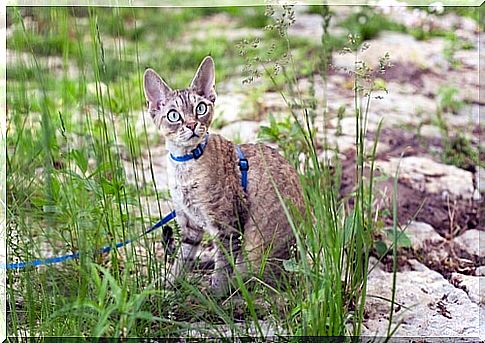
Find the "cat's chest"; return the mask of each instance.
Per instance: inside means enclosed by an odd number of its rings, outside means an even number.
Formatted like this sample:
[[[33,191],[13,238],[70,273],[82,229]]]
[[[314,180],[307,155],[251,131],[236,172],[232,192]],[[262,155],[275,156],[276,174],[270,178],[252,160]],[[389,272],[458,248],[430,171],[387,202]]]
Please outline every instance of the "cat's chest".
[[[182,209],[194,219],[201,220],[205,211],[204,207],[206,203],[207,185],[208,180],[203,180],[206,176],[205,171],[197,168],[197,164],[190,161],[188,162],[175,164],[169,160],[168,169],[169,187],[170,189],[172,200],[176,208]]]

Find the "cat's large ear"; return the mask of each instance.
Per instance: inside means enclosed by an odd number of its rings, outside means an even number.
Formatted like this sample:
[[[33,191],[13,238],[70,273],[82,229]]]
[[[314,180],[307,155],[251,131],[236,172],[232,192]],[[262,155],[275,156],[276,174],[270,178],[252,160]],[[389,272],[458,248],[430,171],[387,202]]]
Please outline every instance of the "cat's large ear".
[[[214,62],[211,56],[207,56],[201,63],[191,83],[190,87],[198,94],[208,99],[214,103],[216,99],[215,84],[215,71]]]
[[[160,106],[164,101],[172,90],[153,69],[147,68],[144,73],[144,90],[145,96],[149,104],[149,109],[160,109]]]

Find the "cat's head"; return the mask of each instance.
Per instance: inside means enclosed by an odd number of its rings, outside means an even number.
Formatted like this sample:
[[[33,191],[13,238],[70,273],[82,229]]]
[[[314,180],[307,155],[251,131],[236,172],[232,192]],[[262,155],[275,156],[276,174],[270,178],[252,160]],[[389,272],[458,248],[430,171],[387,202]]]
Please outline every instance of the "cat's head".
[[[215,72],[213,59],[209,55],[201,63],[189,87],[181,90],[172,90],[153,69],[147,69],[144,74],[144,90],[146,98],[148,102],[148,109],[156,125],[161,131],[170,145],[182,148],[189,148],[196,147],[204,138],[212,121],[214,110],[214,104],[216,99],[215,84]]]

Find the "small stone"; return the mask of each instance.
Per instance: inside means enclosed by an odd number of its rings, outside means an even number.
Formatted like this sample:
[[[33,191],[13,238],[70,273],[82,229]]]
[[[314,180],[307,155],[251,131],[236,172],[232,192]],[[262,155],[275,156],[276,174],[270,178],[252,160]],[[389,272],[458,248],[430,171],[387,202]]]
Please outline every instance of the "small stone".
[[[168,187],[168,176],[166,168],[166,154],[161,155],[157,154],[152,150],[151,160],[147,157],[138,158],[138,162],[134,167],[131,161],[122,160],[126,178],[126,182],[132,184],[155,183],[158,190]],[[144,161],[140,163],[142,159]]]
[[[310,38],[316,44],[321,43],[321,38],[323,31],[322,24],[323,20],[322,16],[317,14],[313,14],[297,13],[295,23],[289,27],[288,34],[289,36],[306,38]]]
[[[478,257],[483,255],[483,251],[485,244],[485,233],[480,231],[476,229],[472,229],[466,231],[461,235],[455,238],[454,241],[455,246],[459,249],[466,252],[470,255]]]
[[[443,114],[443,120],[447,123],[448,127],[459,128],[465,128],[469,127],[474,124],[473,120],[471,116],[471,111],[469,111],[464,114],[462,113],[457,115],[452,113],[448,113]]]
[[[289,27],[288,32],[289,37],[296,37],[305,39],[309,40],[312,44],[321,45],[322,41],[321,39],[323,32],[322,23],[323,25],[323,17],[319,14],[314,14],[302,13],[296,10],[295,11],[295,20],[294,24]],[[342,36],[347,33],[341,27],[337,26],[335,20],[331,20],[329,30],[333,35],[338,36]],[[297,9],[302,6],[296,6],[295,9]]]
[[[368,120],[376,122],[382,118],[384,126],[398,126],[407,125],[418,126],[422,121],[431,119],[436,111],[437,107],[436,103],[437,102],[421,94],[403,94],[389,87],[389,94],[383,94],[381,99],[376,99],[372,101]]]
[[[338,149],[338,151],[343,152],[345,152],[351,149],[355,149],[355,137],[350,136],[346,135],[338,135],[338,136],[330,134],[330,130],[328,130],[327,135],[327,142],[330,146],[332,148]],[[317,133],[317,138],[321,140],[319,141],[324,141],[323,133]]]

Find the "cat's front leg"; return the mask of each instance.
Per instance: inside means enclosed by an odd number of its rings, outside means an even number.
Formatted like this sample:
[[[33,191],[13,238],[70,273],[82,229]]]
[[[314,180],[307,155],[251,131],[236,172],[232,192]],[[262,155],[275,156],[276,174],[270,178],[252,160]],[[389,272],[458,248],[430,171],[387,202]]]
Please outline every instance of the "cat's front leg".
[[[233,271],[233,267],[240,253],[241,248],[240,233],[232,229],[220,229],[220,230],[217,236],[216,246],[217,248],[215,258],[215,264],[214,271],[211,277],[211,289],[214,294],[220,296],[226,294],[229,289],[229,281],[232,276]]]
[[[192,224],[183,212],[177,211],[177,222],[181,230],[181,242],[177,254],[168,274],[167,280],[172,286],[180,276],[186,271],[190,271],[194,263],[194,258],[203,237],[203,232],[202,228]]]

